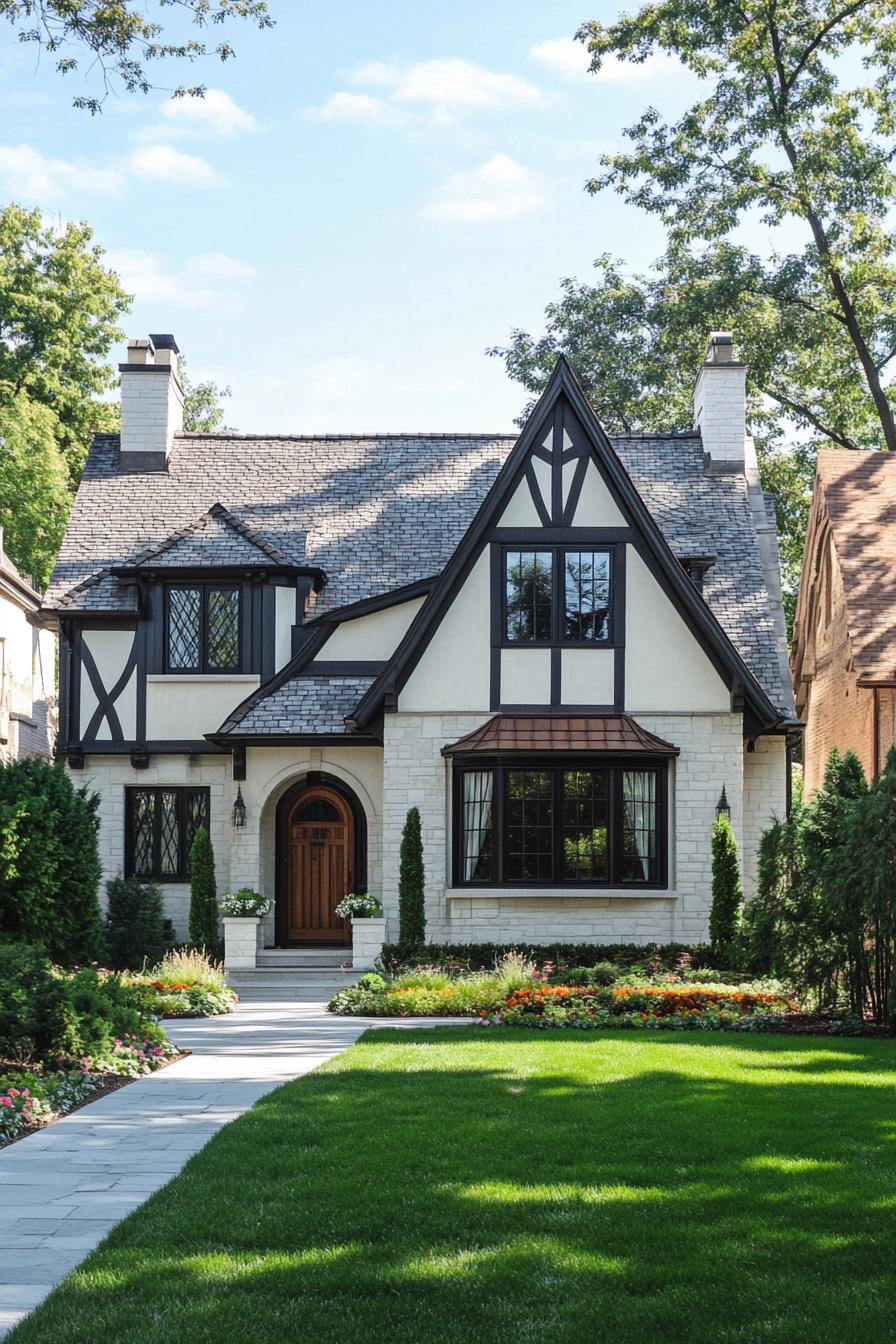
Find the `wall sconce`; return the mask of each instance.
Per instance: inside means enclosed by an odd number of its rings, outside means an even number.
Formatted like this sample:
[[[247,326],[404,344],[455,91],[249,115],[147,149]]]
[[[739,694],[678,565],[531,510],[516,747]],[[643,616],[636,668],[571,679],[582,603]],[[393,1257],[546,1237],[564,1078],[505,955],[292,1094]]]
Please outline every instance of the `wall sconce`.
[[[241,788],[238,784],[237,794],[232,809],[232,826],[235,828],[245,828],[247,821],[247,810],[241,794]]]
[[[724,816],[730,819],[731,811],[731,807],[727,799],[726,789],[724,784],[716,808],[716,818]]]

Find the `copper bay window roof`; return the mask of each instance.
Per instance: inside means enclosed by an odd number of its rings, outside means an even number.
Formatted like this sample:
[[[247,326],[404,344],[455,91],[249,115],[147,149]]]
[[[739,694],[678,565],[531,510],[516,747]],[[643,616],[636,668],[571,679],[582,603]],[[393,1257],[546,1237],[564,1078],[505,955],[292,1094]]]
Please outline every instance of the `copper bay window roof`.
[[[596,752],[619,755],[649,755],[669,757],[677,755],[680,749],[642,728],[630,715],[567,715],[498,714],[472,732],[442,749],[443,756],[515,753],[571,753]]]

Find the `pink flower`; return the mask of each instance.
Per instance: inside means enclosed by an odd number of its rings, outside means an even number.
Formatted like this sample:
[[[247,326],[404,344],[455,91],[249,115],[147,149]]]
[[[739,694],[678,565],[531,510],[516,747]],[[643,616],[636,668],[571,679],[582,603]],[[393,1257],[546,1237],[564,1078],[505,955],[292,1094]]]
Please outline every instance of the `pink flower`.
[[[0,1097],[0,1106],[8,1108],[12,1107],[13,1103],[12,1099],[8,1096]]]

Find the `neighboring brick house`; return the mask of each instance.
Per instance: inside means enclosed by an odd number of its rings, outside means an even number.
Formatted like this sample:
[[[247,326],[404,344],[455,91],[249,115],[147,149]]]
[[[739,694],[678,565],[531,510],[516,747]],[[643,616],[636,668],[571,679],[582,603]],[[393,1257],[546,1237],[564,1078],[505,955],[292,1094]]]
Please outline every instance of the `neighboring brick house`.
[[[61,754],[100,794],[104,868],[159,880],[180,932],[186,924],[189,838],[201,822],[211,827],[220,887],[247,884],[273,898],[267,945],[343,944],[352,930],[332,909],[347,888],[381,895],[392,937],[396,936],[399,842],[407,810],[418,805],[423,820],[428,934],[437,941],[705,939],[710,898],[710,837],[718,800],[725,788],[751,891],[760,832],[787,804],[786,740],[795,723],[780,591],[773,502],[763,495],[745,421],[745,366],[733,359],[730,336],[718,334],[697,376],[694,429],[608,438],[562,359],[520,434],[265,435],[181,433],[177,347],[170,336],[132,343],[122,373],[122,434],[94,440],[45,605],[61,630]]]
[[[51,629],[36,619],[43,599],[29,581],[22,577],[3,549],[3,531],[0,527],[0,761],[7,762],[25,756],[51,757],[56,729],[56,661],[55,638]]]
[[[892,454],[827,449],[819,453],[793,636],[791,662],[798,714],[805,719],[804,770],[807,797],[820,786],[831,750],[856,752],[869,778],[877,774],[896,739],[896,458]]]

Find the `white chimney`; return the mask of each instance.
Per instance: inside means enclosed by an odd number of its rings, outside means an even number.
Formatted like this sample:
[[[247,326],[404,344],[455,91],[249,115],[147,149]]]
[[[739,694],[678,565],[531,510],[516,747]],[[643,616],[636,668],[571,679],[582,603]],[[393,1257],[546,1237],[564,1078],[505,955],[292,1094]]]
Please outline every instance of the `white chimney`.
[[[694,393],[694,422],[702,437],[707,473],[743,470],[746,452],[746,383],[747,365],[734,360],[732,336],[730,332],[712,332],[706,359],[699,370]]]
[[[165,469],[171,451],[173,436],[182,430],[184,394],[178,371],[178,345],[171,334],[151,334],[148,339],[128,341],[127,362],[119,365],[121,380],[121,465],[135,470]]]

